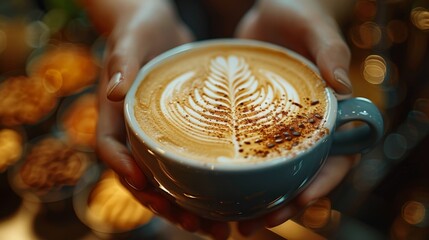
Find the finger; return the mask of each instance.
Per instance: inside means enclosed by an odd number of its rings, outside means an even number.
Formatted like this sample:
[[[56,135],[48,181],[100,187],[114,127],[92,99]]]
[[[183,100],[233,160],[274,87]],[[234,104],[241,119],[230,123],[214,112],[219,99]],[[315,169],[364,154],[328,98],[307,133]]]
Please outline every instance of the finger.
[[[139,202],[146,206],[152,211],[157,214],[169,220],[172,220],[174,214],[172,214],[173,210],[172,211],[172,206],[168,200],[153,188],[149,186],[143,190],[137,190],[132,187],[128,185],[127,181],[125,179],[121,179],[122,184],[128,189]]]
[[[136,189],[141,189],[145,187],[146,183],[146,178],[140,170],[128,149],[123,143],[125,140],[125,130],[123,117],[122,104],[121,102],[110,102],[103,93],[99,93],[106,88],[107,81],[101,81],[99,87],[98,101],[99,107],[99,118],[97,126],[97,142],[96,151],[101,160],[111,168],[120,176],[125,179]],[[106,72],[103,70],[102,77],[106,77]]]
[[[347,95],[352,93],[352,85],[348,75],[351,56],[350,50],[341,35],[341,33],[333,19],[332,21],[327,23],[318,25],[317,27],[313,27],[308,35],[307,44],[311,54],[320,70],[322,76],[335,91],[340,94]]]
[[[138,72],[146,56],[146,45],[137,42],[141,38],[134,33],[127,33],[126,35],[117,37],[114,33],[109,39],[106,58],[106,61],[108,85],[105,93],[110,100],[115,101],[119,101],[123,100],[131,85],[135,79]]]
[[[277,210],[263,217],[265,219],[259,219],[259,221],[264,221],[266,227],[271,228],[281,224],[293,217],[302,209],[319,199],[329,194],[343,179],[355,163],[355,156],[336,156],[334,157],[330,157],[320,171],[320,172],[308,187],[291,202]],[[245,225],[241,227],[245,231],[253,226],[247,226]]]
[[[128,184],[127,180],[121,179],[122,184],[135,196],[138,201],[146,206],[155,213],[161,216],[175,224],[179,224],[186,230],[190,232],[194,232],[200,229],[200,219],[194,214],[190,212],[183,209],[177,205],[171,202],[166,198],[152,186],[148,186],[143,190],[137,190]]]
[[[294,216],[299,212],[299,208],[296,203],[292,201],[292,202],[269,214],[265,217],[265,226],[269,228],[271,228],[279,225],[285,222],[290,219]]]
[[[223,240],[228,239],[229,235],[230,235],[231,231],[229,224],[226,222],[219,222],[206,219],[201,223],[202,225],[202,229],[205,234],[209,235],[214,239],[219,240]]]
[[[238,223],[237,228],[239,232],[241,235],[246,237],[250,236],[260,229],[264,227],[265,227],[266,223],[265,222],[265,217],[260,217],[262,218],[253,219],[249,220],[241,221]]]

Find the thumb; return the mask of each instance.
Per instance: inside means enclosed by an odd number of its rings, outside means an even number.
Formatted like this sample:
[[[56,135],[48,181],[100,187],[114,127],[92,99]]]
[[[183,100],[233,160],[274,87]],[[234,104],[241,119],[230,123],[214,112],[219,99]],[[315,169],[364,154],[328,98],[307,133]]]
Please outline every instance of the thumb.
[[[113,40],[108,43],[106,54],[106,61],[105,66],[107,71],[108,85],[107,83],[106,94],[108,99],[114,101],[120,101],[124,99],[138,72],[145,56],[145,48],[143,44],[137,44],[138,38],[130,34]]]
[[[323,25],[317,28],[313,28],[313,31],[309,34],[309,38],[307,42],[310,53],[314,59],[320,71],[322,76],[327,82],[337,93],[347,95],[352,93],[352,85],[348,75],[351,56],[350,50],[341,35],[336,23]]]

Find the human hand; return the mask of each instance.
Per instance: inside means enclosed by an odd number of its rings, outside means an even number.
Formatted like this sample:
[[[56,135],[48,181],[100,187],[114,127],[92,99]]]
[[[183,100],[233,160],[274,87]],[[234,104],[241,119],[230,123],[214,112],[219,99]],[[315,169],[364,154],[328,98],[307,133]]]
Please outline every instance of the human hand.
[[[327,6],[322,6],[320,2],[330,2],[327,0],[323,1],[305,0],[300,1],[288,0],[260,0],[243,18],[237,28],[236,35],[240,38],[247,38],[270,42],[280,45],[295,51],[304,56],[315,63],[320,71],[322,76],[335,91],[340,94],[347,95],[352,92],[352,86],[348,77],[348,73],[351,55],[348,47],[342,37],[337,23],[332,12],[327,9]]]
[[[253,39],[274,43],[296,51],[316,64],[327,83],[340,95],[349,95],[352,91],[352,86],[348,77],[348,73],[351,55],[348,47],[342,38],[337,22],[326,7],[321,5],[319,1],[309,0],[296,1],[292,0],[261,0],[245,15],[237,29],[237,37]],[[273,227],[279,225],[292,217],[314,201],[325,196],[339,184],[355,163],[355,156],[330,156],[314,181],[290,203],[271,213],[253,220],[243,221],[238,224],[239,231],[244,235],[248,235],[262,227]]]
[[[99,122],[97,128],[97,153],[100,158],[121,177],[123,183],[133,194],[138,200],[158,214],[189,231],[200,231],[219,239],[224,239],[229,233],[229,229],[226,223],[219,223],[199,218],[164,198],[146,179],[125,144],[126,134],[123,116],[123,100],[141,66],[153,57],[175,46],[188,42],[192,39],[191,33],[187,28],[178,18],[170,1],[160,0],[126,0],[122,1],[112,0],[81,0],[84,6],[97,29],[108,37],[99,87]]]

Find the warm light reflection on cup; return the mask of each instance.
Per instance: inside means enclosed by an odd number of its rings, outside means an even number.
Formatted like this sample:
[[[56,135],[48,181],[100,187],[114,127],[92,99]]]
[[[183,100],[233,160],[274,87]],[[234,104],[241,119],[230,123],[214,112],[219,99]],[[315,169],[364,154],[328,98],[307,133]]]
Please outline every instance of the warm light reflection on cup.
[[[387,72],[387,66],[386,62],[383,57],[382,57],[378,55],[370,55],[364,60],[362,68],[362,74],[365,80],[370,83],[373,84],[381,84],[385,80]]]
[[[411,17],[410,15],[411,21],[418,29],[423,30],[429,30],[429,13],[428,9],[421,7],[415,7],[411,12]]]

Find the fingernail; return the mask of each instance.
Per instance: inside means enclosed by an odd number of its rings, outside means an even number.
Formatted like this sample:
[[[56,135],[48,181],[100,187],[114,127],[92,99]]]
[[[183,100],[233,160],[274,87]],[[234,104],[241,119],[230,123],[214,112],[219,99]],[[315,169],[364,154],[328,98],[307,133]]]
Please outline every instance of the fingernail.
[[[109,98],[120,83],[121,83],[122,79],[122,73],[118,72],[111,77],[111,78],[108,84],[107,89],[107,97]]]
[[[341,87],[337,89],[336,89],[338,93],[343,94],[351,94],[352,92],[352,85],[350,81],[346,71],[345,70],[341,68],[338,68],[334,70],[334,76],[336,81],[341,84]]]
[[[129,186],[133,189],[137,191],[139,191],[143,190],[144,187],[143,186],[139,186],[139,184],[134,183],[133,179],[129,178],[130,177],[125,177],[124,179],[128,186]]]

